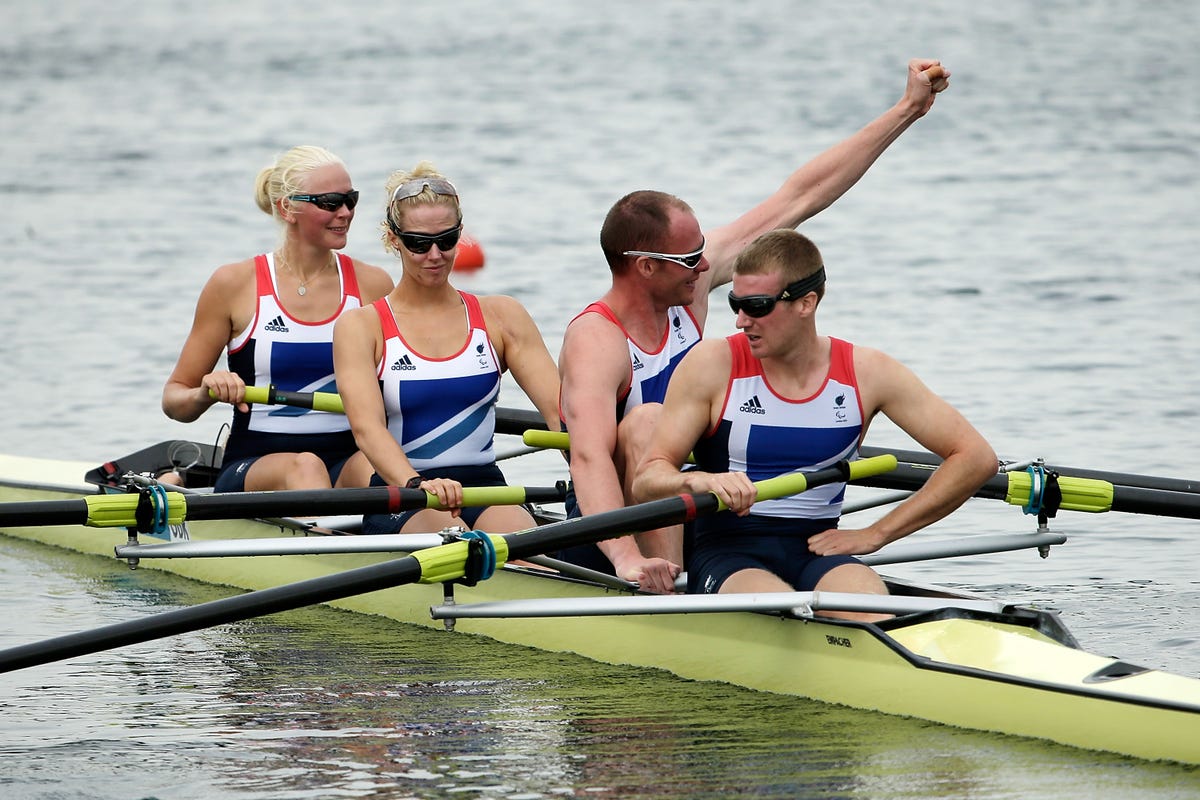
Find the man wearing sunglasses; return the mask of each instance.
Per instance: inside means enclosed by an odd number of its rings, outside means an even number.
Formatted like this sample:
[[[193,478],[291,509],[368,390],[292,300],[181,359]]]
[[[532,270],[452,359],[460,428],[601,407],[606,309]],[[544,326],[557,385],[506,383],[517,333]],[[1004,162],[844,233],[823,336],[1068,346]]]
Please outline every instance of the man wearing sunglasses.
[[[647,500],[683,492],[714,492],[730,509],[696,521],[694,549],[688,571],[688,591],[696,593],[810,591],[888,593],[878,574],[852,556],[870,553],[951,513],[996,472],[997,460],[988,443],[957,410],[931,391],[911,371],[882,352],[818,334],[815,313],[824,293],[825,271],[817,246],[795,230],[776,230],[759,237],[737,257],[729,300],[740,332],[723,340],[704,341],[691,350],[674,373],[652,439],[633,486],[636,498]],[[846,484],[824,485],[790,497],[756,503],[754,481],[790,473],[824,468],[856,456],[871,420],[880,412],[943,461],[920,490],[875,523],[860,530],[837,529]],[[694,453],[697,469],[679,472],[689,453]],[[837,614],[863,620],[881,619],[879,615]]]
[[[899,102],[860,131],[817,156],[792,174],[775,193],[727,225],[704,232],[689,206],[678,198],[660,192],[638,191],[619,200],[606,216],[600,242],[613,277],[609,291],[568,324],[559,358],[562,419],[571,436],[571,477],[577,506],[569,500],[568,512],[590,514],[622,507],[628,500],[633,473],[654,428],[668,380],[682,356],[700,340],[707,314],[709,291],[730,281],[733,261],[743,246],[764,232],[778,228],[793,228],[830,205],[852,187],[891,143],[932,107],[936,94],[947,88],[950,74],[937,60],[916,59],[909,61],[906,91]],[[564,551],[560,558],[617,574],[651,592],[670,593],[683,564],[683,529],[669,528]]]

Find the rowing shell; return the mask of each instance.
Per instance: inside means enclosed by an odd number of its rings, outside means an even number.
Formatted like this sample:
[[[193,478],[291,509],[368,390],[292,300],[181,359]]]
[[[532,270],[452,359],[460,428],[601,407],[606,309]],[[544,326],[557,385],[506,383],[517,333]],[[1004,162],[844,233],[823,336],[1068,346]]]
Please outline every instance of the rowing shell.
[[[535,569],[507,566],[476,586],[411,585],[333,601],[336,607],[552,651],[573,652],[605,663],[660,668],[689,679],[714,681],[970,728],[1052,740],[1064,744],[1155,759],[1200,763],[1200,681],[1081,651],[1055,615],[891,580],[883,608],[900,616],[875,626],[810,616],[818,608],[855,607],[855,596],[779,595],[652,597]],[[393,556],[373,551],[299,555],[140,559],[140,565],[214,584],[256,590],[381,562]],[[88,464],[0,455],[0,502],[75,498],[97,490],[81,481]],[[108,557],[128,541],[125,532],[74,525],[5,528],[6,535]],[[254,521],[208,520],[188,523],[191,541],[249,542],[267,537],[302,539],[319,535],[316,531]],[[143,535],[143,545],[158,541]]]

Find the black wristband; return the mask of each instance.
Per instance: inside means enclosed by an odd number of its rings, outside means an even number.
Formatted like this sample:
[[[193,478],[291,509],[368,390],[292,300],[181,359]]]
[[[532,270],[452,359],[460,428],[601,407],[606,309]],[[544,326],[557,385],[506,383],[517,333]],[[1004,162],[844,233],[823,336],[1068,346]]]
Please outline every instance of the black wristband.
[[[419,488],[423,478],[418,474],[409,479],[405,484],[405,488],[411,489],[415,489]]]

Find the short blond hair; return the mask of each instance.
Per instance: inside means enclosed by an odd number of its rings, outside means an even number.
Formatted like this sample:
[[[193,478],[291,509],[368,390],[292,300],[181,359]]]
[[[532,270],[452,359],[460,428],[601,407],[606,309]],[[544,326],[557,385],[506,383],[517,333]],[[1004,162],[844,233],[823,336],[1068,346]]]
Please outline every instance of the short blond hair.
[[[808,277],[823,267],[823,259],[817,246],[807,237],[792,229],[778,229],[762,234],[743,249],[736,258],[733,267],[734,274],[751,275],[779,271],[786,284]]]

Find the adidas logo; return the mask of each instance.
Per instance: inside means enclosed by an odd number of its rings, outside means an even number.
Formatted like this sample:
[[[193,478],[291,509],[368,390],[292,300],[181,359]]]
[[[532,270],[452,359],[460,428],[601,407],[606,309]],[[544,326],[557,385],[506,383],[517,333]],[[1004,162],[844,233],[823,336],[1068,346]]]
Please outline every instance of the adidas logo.
[[[397,371],[414,370],[416,369],[407,353],[391,365],[390,370]]]
[[[633,356],[632,369],[636,371],[643,368],[644,364],[641,362],[636,353]]]
[[[290,331],[281,315],[279,315],[264,326],[264,331],[281,332],[285,333]]]
[[[740,406],[739,410],[746,413],[759,414],[766,414],[756,394],[748,401]]]

